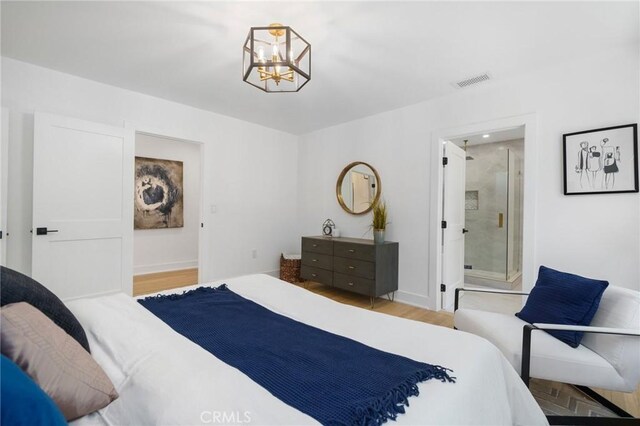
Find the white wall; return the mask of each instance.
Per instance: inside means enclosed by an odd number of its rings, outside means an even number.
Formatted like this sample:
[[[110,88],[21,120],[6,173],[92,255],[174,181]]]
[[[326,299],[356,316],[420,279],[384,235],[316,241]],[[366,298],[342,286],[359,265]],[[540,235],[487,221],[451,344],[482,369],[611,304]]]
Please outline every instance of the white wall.
[[[434,233],[428,229],[431,192],[429,162],[432,134],[442,129],[535,112],[538,124],[536,145],[539,167],[531,175],[537,184],[535,263],[610,281],[614,285],[640,289],[640,201],[637,193],[564,197],[562,193],[562,133],[638,121],[640,111],[639,56],[635,45],[579,62],[554,65],[526,76],[459,91],[451,95],[297,137],[216,114],[3,58],[2,81],[2,104],[10,110],[9,231],[7,264],[28,274],[30,267],[33,113],[35,109],[115,125],[128,121],[155,133],[204,143],[204,197],[205,225],[203,246],[208,257],[202,266],[204,279],[208,280],[261,271],[276,270],[279,252],[298,252],[300,235],[318,235],[323,221],[330,216],[345,236],[361,237],[367,235],[370,215],[352,216],[342,211],[335,198],[335,182],[342,168],[351,161],[366,161],[378,170],[391,215],[387,238],[400,242],[400,300],[425,306],[435,306],[434,295],[428,293],[429,242]],[[258,259],[251,259],[251,249],[258,249]],[[217,213],[210,213],[210,205],[217,205]]]
[[[125,121],[148,132],[204,143],[203,161],[205,226],[202,245],[207,257],[202,266],[202,279],[211,280],[250,273],[277,270],[280,251],[291,252],[297,250],[299,241],[295,232],[297,197],[297,138],[292,135],[194,108],[106,85],[2,57],[2,105],[9,108],[9,218],[8,265],[25,273],[30,273],[32,198],[33,112],[37,110],[123,127]],[[258,249],[258,258],[252,259],[251,250]],[[211,213],[210,205],[217,205],[217,213]],[[257,90],[255,96],[265,95]],[[254,171],[260,171],[259,180]]]
[[[390,224],[387,229],[387,239],[400,242],[399,300],[434,308],[436,295],[428,292],[429,241],[435,234],[429,227],[429,203],[432,186],[429,180],[432,134],[442,129],[532,113],[537,117],[537,151],[539,168],[531,173],[537,185],[536,235],[534,251],[535,267],[541,264],[591,277],[606,279],[613,285],[640,289],[640,204],[638,194],[617,194],[564,197],[562,190],[562,133],[638,122],[640,111],[639,85],[640,72],[637,46],[630,46],[579,62],[554,65],[522,77],[459,91],[452,95],[310,133],[300,138],[298,171],[300,231],[302,235],[318,234],[323,220],[330,216],[344,236],[361,237],[368,234],[370,215],[352,216],[342,211],[335,198],[335,182],[343,167],[351,161],[366,161],[377,169],[381,178],[384,197],[388,203]],[[534,283],[524,283],[526,289]]]
[[[200,226],[200,144],[144,134],[137,134],[135,142],[135,156],[170,160],[183,162],[183,211],[184,225],[179,228],[134,230],[134,275],[190,268],[196,268],[198,264],[198,234]]]

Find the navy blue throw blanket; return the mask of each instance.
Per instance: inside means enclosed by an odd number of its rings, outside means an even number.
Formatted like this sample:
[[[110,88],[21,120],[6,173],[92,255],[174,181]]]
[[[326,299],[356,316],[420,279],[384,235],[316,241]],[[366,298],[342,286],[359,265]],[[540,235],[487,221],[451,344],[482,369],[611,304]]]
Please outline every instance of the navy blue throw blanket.
[[[455,382],[444,367],[427,364],[375,349],[355,341],[299,322],[273,312],[232,292],[225,284],[216,288],[201,287],[179,295],[163,295],[148,297],[138,302],[178,332],[202,347],[227,364],[238,369],[282,401],[312,417],[324,425],[379,425],[405,411],[404,405],[409,406],[408,397],[419,394],[417,383],[434,378],[443,382]]]

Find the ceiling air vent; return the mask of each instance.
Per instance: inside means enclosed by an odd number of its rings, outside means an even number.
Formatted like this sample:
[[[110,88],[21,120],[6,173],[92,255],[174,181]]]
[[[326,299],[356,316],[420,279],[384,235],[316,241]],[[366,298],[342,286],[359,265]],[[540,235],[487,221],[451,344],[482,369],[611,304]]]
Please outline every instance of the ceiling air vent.
[[[475,76],[474,76],[451,84],[455,87],[459,88],[463,88],[490,80],[491,78],[489,73],[485,73]]]

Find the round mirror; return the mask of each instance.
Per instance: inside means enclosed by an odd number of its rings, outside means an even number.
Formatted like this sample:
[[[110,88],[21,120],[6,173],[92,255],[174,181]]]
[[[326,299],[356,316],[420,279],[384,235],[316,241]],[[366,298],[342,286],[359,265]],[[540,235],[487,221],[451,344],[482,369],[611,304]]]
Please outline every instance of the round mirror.
[[[338,201],[341,206],[346,212],[357,215],[365,214],[370,211],[375,203],[379,200],[381,192],[381,183],[380,178],[376,170],[368,164],[363,162],[353,162],[344,168],[339,177],[336,186],[336,193]]]

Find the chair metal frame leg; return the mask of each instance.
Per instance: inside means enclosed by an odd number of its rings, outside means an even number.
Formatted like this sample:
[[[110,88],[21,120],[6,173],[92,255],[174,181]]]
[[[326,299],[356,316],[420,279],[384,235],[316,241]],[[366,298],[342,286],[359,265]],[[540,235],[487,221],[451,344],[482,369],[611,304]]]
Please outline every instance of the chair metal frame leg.
[[[597,426],[630,426],[632,425],[636,426],[640,425],[640,419],[625,417],[597,417],[575,416],[566,416],[553,415],[549,416],[546,416],[550,425],[574,425]]]
[[[600,394],[588,387],[579,385],[572,385],[592,399],[599,403],[617,415],[621,417],[634,417],[622,408],[612,402]],[[637,420],[640,422],[640,419]]]
[[[623,409],[591,389],[585,386],[576,385],[572,385],[594,400],[620,417],[599,417],[577,416],[570,416],[548,415],[547,419],[551,425],[582,425],[605,426],[622,426],[633,425],[640,426],[640,419],[634,417]],[[528,389],[530,378],[531,338],[532,331],[543,329],[531,324],[526,324],[523,329],[522,354],[521,377]],[[614,333],[604,333],[607,334],[616,334]]]

